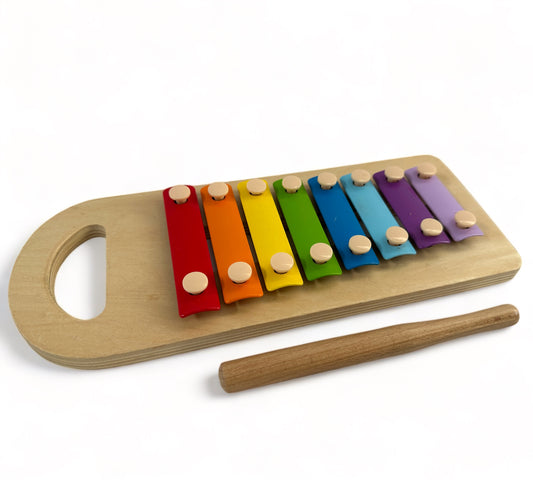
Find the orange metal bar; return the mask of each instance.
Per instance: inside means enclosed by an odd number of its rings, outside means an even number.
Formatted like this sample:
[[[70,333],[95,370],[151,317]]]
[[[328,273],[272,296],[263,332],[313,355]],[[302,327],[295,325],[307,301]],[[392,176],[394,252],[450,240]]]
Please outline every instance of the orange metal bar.
[[[229,189],[227,194],[223,200],[215,200],[209,195],[207,186],[201,189],[201,195],[220,281],[225,303],[231,303],[242,299],[263,296],[263,290],[242,222],[232,188],[228,185]],[[247,262],[252,269],[252,275],[250,279],[243,283],[238,284],[229,279],[228,269],[234,262]]]

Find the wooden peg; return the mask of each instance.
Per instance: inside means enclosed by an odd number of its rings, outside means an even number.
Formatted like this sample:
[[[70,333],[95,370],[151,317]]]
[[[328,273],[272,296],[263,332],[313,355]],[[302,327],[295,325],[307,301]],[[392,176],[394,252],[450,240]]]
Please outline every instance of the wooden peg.
[[[421,221],[420,227],[424,235],[429,236],[436,236],[440,235],[443,231],[443,226],[438,220],[431,218],[427,218]]]
[[[352,172],[351,177],[354,184],[354,185],[359,186],[363,186],[370,181],[371,177],[370,173],[366,170],[362,169],[357,169]]]
[[[369,238],[363,235],[355,235],[350,238],[349,243],[349,248],[351,252],[355,255],[361,255],[367,253],[371,248],[371,242]]]
[[[384,171],[385,176],[388,182],[392,183],[400,181],[404,176],[404,171],[401,167],[395,166],[388,166]]]
[[[322,189],[326,190],[330,189],[337,184],[337,177],[335,174],[328,172],[323,172],[318,175],[318,176],[317,180]]]
[[[310,255],[314,262],[318,264],[322,264],[327,262],[331,259],[333,255],[333,251],[330,245],[323,243],[316,243],[311,246],[310,251]]]
[[[399,246],[405,243],[408,239],[408,232],[401,227],[397,226],[392,226],[387,229],[386,233],[386,237],[389,244],[393,246]]]
[[[420,178],[424,179],[428,179],[435,175],[436,175],[437,171],[436,167],[431,163],[428,162],[424,162],[417,167],[418,175]]]
[[[301,180],[298,176],[293,175],[289,175],[285,177],[284,177],[282,181],[282,185],[285,190],[289,193],[295,193],[299,190],[302,185],[302,181]]]
[[[278,252],[273,255],[270,262],[272,268],[276,273],[280,274],[284,274],[290,271],[294,265],[294,261],[293,257],[289,254],[285,252]]]
[[[502,305],[480,311],[436,320],[402,324],[340,337],[310,343],[229,361],[222,363],[219,369],[219,377],[222,388],[228,393],[236,392],[370,361],[415,351],[436,344],[477,333],[504,328],[516,324],[519,319],[519,311],[513,305]]]
[[[473,213],[465,210],[462,210],[455,213],[455,221],[458,227],[465,229],[469,228],[475,225],[477,221],[476,217]]]
[[[186,203],[189,198],[191,194],[190,188],[185,185],[177,185],[169,189],[168,194],[169,196],[175,203],[180,204]]]
[[[228,269],[228,275],[231,281],[237,284],[241,284],[247,282],[251,278],[252,274],[252,268],[247,262],[239,261],[231,264]]]
[[[247,191],[252,195],[260,195],[264,193],[266,191],[267,185],[265,181],[261,179],[251,179],[253,180],[249,180],[246,184]]]
[[[200,294],[207,288],[208,284],[208,278],[205,274],[201,272],[195,271],[196,272],[191,272],[184,276],[182,282],[183,289],[188,293],[192,295],[196,295]]]
[[[208,188],[208,192],[209,194],[213,199],[218,201],[223,200],[228,193],[229,189],[227,184],[223,182],[217,182],[210,184]]]

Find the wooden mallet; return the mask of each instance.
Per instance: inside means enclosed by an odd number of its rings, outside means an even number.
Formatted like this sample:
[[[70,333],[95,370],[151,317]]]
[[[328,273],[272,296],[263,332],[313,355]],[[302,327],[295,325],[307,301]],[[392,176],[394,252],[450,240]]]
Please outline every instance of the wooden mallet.
[[[457,338],[473,334],[503,328],[518,323],[519,313],[516,307],[507,304],[467,314],[435,320],[402,324],[282,349],[225,362],[220,365],[219,376],[221,385],[226,392],[231,393],[357,364],[409,352]]]

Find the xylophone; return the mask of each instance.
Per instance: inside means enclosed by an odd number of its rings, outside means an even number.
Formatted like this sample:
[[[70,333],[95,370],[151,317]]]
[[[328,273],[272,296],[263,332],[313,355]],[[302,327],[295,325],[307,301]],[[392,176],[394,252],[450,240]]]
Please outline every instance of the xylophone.
[[[103,368],[147,360],[358,313],[446,295],[512,279],[522,264],[518,253],[442,161],[429,155],[242,181],[220,182],[198,187],[180,185],[160,191],[93,200],[72,207],[56,215],[37,230],[23,248],[13,269],[9,289],[10,308],[18,328],[33,349],[52,362],[78,368]],[[107,291],[105,312],[91,320],[77,320],[62,310],[54,299],[54,280],[61,263],[78,245],[95,236],[106,237]]]

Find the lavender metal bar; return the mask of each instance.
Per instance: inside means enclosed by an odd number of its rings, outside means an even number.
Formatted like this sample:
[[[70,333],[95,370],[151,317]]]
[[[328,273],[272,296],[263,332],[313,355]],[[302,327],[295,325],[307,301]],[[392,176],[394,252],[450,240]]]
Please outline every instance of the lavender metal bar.
[[[457,201],[436,175],[426,178],[419,177],[417,166],[405,171],[405,175],[418,194],[424,201],[433,213],[442,224],[454,241],[460,241],[472,236],[480,236],[484,234],[477,225],[467,228],[461,228],[457,226],[455,219],[455,213],[464,209]]]
[[[422,221],[427,218],[434,218],[431,213],[404,177],[396,182],[389,182],[386,177],[383,170],[374,174],[374,179],[378,187],[391,207],[395,212],[401,222],[418,248],[426,248],[437,244],[446,243],[450,243],[448,236],[443,232],[437,236],[427,236],[423,234],[420,225]]]

